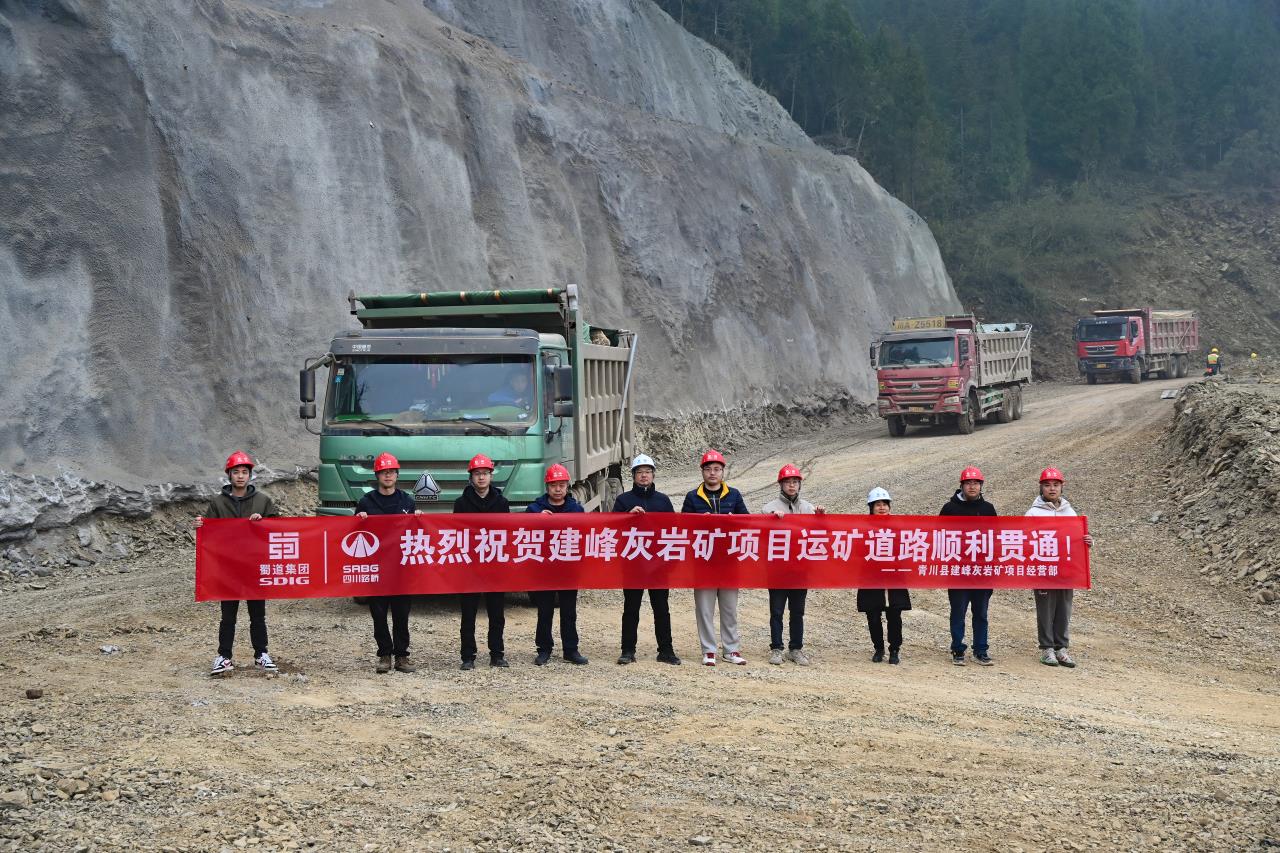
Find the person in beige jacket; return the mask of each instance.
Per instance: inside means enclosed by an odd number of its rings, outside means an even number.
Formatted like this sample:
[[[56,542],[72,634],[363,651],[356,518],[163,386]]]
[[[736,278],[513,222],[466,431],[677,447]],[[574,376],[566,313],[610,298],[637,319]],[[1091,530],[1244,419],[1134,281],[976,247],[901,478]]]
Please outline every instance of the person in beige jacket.
[[[787,659],[798,665],[806,666],[811,663],[803,648],[803,623],[807,589],[769,589],[770,609],[771,650],[769,663],[780,666]],[[825,508],[815,505],[800,497],[803,475],[798,467],[787,463],[779,470],[777,482],[780,488],[779,497],[764,505],[763,511],[780,518],[790,514],[825,514]],[[788,624],[788,648],[784,657],[782,638],[783,613],[789,608]]]

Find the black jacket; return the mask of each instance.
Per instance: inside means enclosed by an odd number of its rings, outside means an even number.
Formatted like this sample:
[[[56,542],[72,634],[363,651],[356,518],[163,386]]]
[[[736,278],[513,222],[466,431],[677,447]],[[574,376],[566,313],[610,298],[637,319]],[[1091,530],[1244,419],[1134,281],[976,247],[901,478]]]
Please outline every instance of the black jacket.
[[[674,507],[669,497],[662,493],[657,491],[655,486],[651,484],[645,488],[634,484],[632,489],[619,495],[616,499],[612,511],[617,512],[629,512],[636,507],[640,507],[647,512],[674,512]]]
[[[264,494],[256,490],[255,486],[251,484],[247,486],[246,494],[242,497],[237,497],[232,494],[232,485],[224,485],[220,494],[211,499],[204,514],[204,518],[248,518],[252,515],[259,514],[265,517],[272,517],[280,515],[272,500]]]
[[[383,495],[375,489],[362,496],[357,504],[356,511],[368,513],[369,515],[412,514],[416,511],[416,505],[412,497],[405,491],[397,489],[390,495]]]
[[[510,513],[510,506],[508,501],[497,486],[491,486],[484,498],[480,497],[472,485],[468,484],[461,495],[455,501],[453,507],[453,513]]]
[[[526,513],[541,513],[546,510],[555,513],[580,513],[585,511],[583,506],[571,495],[566,495],[565,501],[558,506],[551,503],[548,495],[544,494],[526,507]]]
[[[983,497],[973,501],[965,500],[961,491],[957,491],[950,500],[941,508],[940,515],[945,516],[997,516],[998,512],[994,506]]]
[[[739,491],[722,483],[719,493],[707,493],[704,484],[686,494],[681,511],[685,513],[708,514],[750,514],[745,502]]]

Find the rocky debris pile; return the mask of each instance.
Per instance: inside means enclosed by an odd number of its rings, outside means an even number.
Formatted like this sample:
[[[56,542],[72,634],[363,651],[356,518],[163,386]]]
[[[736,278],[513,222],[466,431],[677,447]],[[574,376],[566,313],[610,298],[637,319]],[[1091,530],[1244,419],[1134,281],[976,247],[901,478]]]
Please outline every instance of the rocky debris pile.
[[[1206,562],[1201,572],[1213,587],[1233,582],[1251,590],[1256,602],[1270,604],[1280,600],[1280,531],[1274,522],[1280,503],[1280,386],[1268,382],[1254,386],[1233,383],[1205,382],[1186,387],[1176,400],[1174,422],[1166,440],[1172,459],[1164,480],[1168,487],[1165,509],[1152,515],[1152,523],[1172,525],[1179,539],[1204,553]]]

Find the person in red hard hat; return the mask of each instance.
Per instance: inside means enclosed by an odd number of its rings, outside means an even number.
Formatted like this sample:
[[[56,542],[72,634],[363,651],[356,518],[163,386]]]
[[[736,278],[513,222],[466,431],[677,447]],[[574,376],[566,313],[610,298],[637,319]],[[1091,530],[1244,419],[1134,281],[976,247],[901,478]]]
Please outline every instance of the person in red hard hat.
[[[714,589],[694,589],[697,622],[704,666],[715,666],[717,646],[715,627],[716,609],[719,605],[720,639],[724,646],[725,658],[730,663],[744,666],[747,662],[740,652],[741,643],[738,622],[738,590],[726,588]],[[750,514],[739,490],[727,485],[723,480],[726,466],[724,455],[715,450],[708,450],[700,460],[702,484],[686,494],[681,511],[687,513],[710,514]]]
[[[769,589],[771,642],[769,664],[781,665],[786,658],[800,666],[807,666],[811,663],[803,649],[804,617],[807,589]],[[777,480],[780,490],[780,496],[762,506],[762,511],[780,518],[790,514],[825,514],[823,506],[816,506],[799,496],[804,475],[797,466],[788,463],[779,470]],[[789,608],[787,653],[783,653],[782,631],[783,613]]]
[[[1076,663],[1069,653],[1069,626],[1073,603],[1073,589],[1041,590],[1034,590],[1037,618],[1037,632],[1042,665],[1074,668]],[[1049,466],[1039,474],[1039,494],[1027,512],[1027,516],[1069,517],[1078,515],[1076,511],[1063,495],[1065,477],[1059,469]],[[1085,535],[1084,540],[1086,547],[1093,547],[1092,535]]]
[[[378,661],[375,668],[378,673],[389,673],[393,667],[397,672],[410,673],[417,671],[410,659],[410,642],[409,619],[412,597],[408,595],[370,596],[369,604],[374,630]],[[391,453],[382,453],[373,461],[377,487],[364,494],[356,505],[356,516],[363,519],[371,515],[420,514],[412,497],[406,492],[397,488],[400,464]],[[390,632],[387,623],[388,613],[392,623]]]
[[[487,641],[491,667],[504,668],[509,666],[505,656],[504,639],[505,617],[505,593],[501,592],[465,593],[460,596],[461,618],[460,634],[461,656],[461,670],[474,670],[477,651],[475,628],[479,606],[483,598],[488,618]],[[493,485],[494,461],[482,454],[477,454],[468,463],[469,483],[454,503],[453,513],[510,513],[510,504],[499,487]]]
[[[203,516],[197,516],[194,523],[197,528],[201,527],[205,518],[243,518],[253,521],[280,515],[272,500],[250,483],[255,462],[246,452],[236,450],[227,459],[223,467],[229,482],[209,503]],[[232,650],[239,605],[238,601],[221,601],[221,616],[218,639],[218,648],[210,675],[219,676],[233,670]],[[255,667],[267,671],[278,669],[268,652],[268,636],[264,600],[250,600],[245,602],[250,620],[250,637],[254,652]]]
[[[993,589],[950,589],[948,593],[950,608],[951,649],[953,663],[958,666],[965,666],[965,652],[967,648],[964,642],[966,610],[972,609],[973,657],[978,664],[989,667],[993,662],[989,655],[988,632],[988,608]],[[983,497],[984,478],[980,469],[971,466],[964,469],[960,476],[960,488],[939,513],[944,516],[998,516],[997,509]]]
[[[542,590],[533,592],[531,596],[538,609],[535,665],[542,666],[548,663],[554,647],[552,624],[557,603],[560,609],[560,633],[564,660],[575,665],[587,665],[589,660],[579,652],[579,639],[576,627],[577,590]],[[552,514],[584,512],[584,507],[569,493],[570,475],[564,465],[554,464],[547,468],[544,479],[547,487],[546,493],[527,506],[526,513]]]

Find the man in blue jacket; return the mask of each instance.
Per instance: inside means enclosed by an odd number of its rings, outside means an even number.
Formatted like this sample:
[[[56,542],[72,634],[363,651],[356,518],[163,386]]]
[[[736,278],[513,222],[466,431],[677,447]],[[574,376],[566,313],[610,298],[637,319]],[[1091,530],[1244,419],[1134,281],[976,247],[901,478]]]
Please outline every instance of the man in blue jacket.
[[[973,657],[979,665],[990,666],[994,663],[988,653],[988,617],[989,603],[993,593],[993,589],[949,589],[952,662],[959,667],[965,665],[965,652],[967,647],[964,642],[966,611],[972,609]],[[974,466],[968,466],[960,474],[960,488],[940,510],[941,516],[978,516],[993,517],[998,515],[996,508],[983,496],[984,478],[981,470]]]
[[[635,457],[631,465],[633,489],[617,496],[612,511],[639,514],[650,512],[673,513],[674,508],[668,496],[656,490],[654,483],[656,466],[649,456],[642,454]],[[654,627],[658,648],[657,661],[673,665],[681,665],[681,660],[674,652],[672,639],[668,589],[649,589],[649,598],[654,616]],[[634,663],[641,606],[645,589],[625,589],[622,628],[622,651],[617,663],[623,665]]]
[[[717,641],[714,628],[717,604],[720,612],[720,638],[724,645],[725,659],[732,664],[744,665],[748,662],[740,653],[740,637],[737,614],[738,589],[695,589],[694,593],[699,634],[704,666],[716,666]],[[715,450],[709,450],[702,456],[700,464],[703,482],[699,487],[687,493],[681,512],[704,514],[750,514],[738,489],[727,486],[723,480],[726,464],[723,455]]]
[[[554,644],[551,629],[557,602],[560,609],[560,633],[565,661],[584,666],[590,661],[578,651],[579,639],[576,628],[576,616],[577,590],[544,590],[532,592],[531,597],[538,610],[536,633],[537,654],[534,662],[538,667],[549,663]],[[547,469],[545,477],[547,492],[526,507],[526,512],[548,514],[584,512],[584,507],[574,498],[568,494],[570,477],[568,470],[560,464],[553,464]]]

